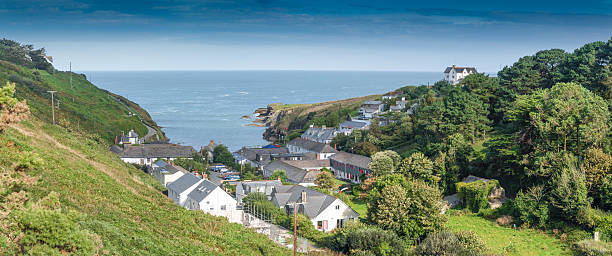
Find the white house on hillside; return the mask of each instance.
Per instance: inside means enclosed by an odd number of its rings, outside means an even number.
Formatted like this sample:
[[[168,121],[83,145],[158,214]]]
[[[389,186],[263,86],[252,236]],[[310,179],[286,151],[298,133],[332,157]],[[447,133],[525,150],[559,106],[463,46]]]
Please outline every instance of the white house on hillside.
[[[189,172],[183,168],[179,166],[175,166],[168,163],[162,160],[159,160],[152,164],[152,173],[155,178],[165,187],[169,184],[175,181],[181,177]]]
[[[204,181],[196,176],[190,173],[189,173],[182,176],[178,179],[167,186],[168,190],[168,197],[173,200],[177,204],[181,206],[185,206],[185,204],[187,197],[198,185]]]
[[[298,185],[279,186],[274,188],[271,201],[278,207],[286,210],[287,214],[292,214],[294,203],[296,203],[298,212],[307,216],[311,221],[317,230],[328,232],[334,229],[343,227],[347,222],[356,220],[359,216],[359,214],[338,198]]]
[[[450,84],[454,85],[458,83],[462,80],[467,76],[471,74],[477,73],[476,68],[474,67],[457,67],[454,65],[451,67],[447,67],[444,72],[444,80],[449,82]]]
[[[225,217],[231,222],[236,223],[240,223],[242,215],[241,211],[238,211],[236,207],[237,201],[230,195],[222,189],[211,182],[207,180],[202,180],[187,196],[185,207],[190,210],[201,210],[211,215]]]

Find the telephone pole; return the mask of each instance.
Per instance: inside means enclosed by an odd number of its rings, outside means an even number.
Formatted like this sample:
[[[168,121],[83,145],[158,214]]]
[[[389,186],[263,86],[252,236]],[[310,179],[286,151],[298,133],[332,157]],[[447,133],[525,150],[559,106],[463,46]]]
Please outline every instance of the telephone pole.
[[[293,242],[294,256],[298,255],[297,254],[297,205],[295,201],[294,203],[293,211],[294,213],[294,244]]]
[[[58,92],[56,91],[46,91],[51,94],[52,100],[51,98],[52,107],[51,105],[52,111],[52,124],[55,125],[55,118],[54,111],[55,113],[54,102],[54,93]]]

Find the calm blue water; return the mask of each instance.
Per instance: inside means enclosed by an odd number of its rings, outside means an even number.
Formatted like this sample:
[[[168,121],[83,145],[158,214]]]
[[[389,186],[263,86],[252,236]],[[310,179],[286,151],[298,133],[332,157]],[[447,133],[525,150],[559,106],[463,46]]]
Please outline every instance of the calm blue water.
[[[241,118],[244,115],[251,115],[256,108],[265,107],[270,103],[280,102],[288,104],[311,103],[341,99],[372,94],[380,94],[407,85],[434,83],[442,78],[442,72],[398,72],[322,71],[147,71],[125,71],[84,72],[95,85],[128,98],[146,109],[163,129],[172,142],[199,147],[207,144],[211,139],[224,144],[234,151],[244,146],[259,146],[267,144],[261,137],[265,128],[247,126],[250,122]]]

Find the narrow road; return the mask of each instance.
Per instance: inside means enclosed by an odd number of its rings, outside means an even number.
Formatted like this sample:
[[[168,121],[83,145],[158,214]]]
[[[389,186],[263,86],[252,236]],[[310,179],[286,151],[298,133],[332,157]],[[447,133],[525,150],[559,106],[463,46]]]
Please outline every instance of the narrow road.
[[[147,136],[146,134],[143,139],[145,140],[143,141],[146,141],[151,137],[155,135],[157,135],[157,134],[156,130],[147,125],[143,122],[143,126],[144,124],[148,130]],[[159,136],[157,136],[155,140],[159,140]]]

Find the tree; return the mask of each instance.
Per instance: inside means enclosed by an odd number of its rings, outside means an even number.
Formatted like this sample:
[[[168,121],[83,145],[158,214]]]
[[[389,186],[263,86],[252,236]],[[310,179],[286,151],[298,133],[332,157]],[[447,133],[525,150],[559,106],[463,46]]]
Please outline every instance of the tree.
[[[434,166],[432,161],[420,152],[416,152],[411,155],[403,160],[399,168],[399,173],[402,173],[408,179],[418,179],[423,181],[431,185],[437,184],[440,178],[438,177],[434,178],[433,173]]]
[[[326,190],[330,190],[334,188],[335,186],[335,177],[331,174],[332,173],[325,168],[317,175],[317,176],[314,182],[317,186],[321,188]]]
[[[280,178],[281,181],[284,182],[287,180],[287,175],[285,170],[280,169],[276,170],[269,176],[274,179]]]
[[[335,232],[329,245],[334,250],[342,252],[351,255],[378,255],[382,256],[393,255],[406,255],[407,249],[402,240],[397,234],[391,231],[387,231],[375,226],[367,225],[363,223],[353,221],[348,223],[345,227]]]
[[[570,154],[564,154],[560,162],[555,173],[550,181],[551,195],[551,204],[560,218],[565,219],[570,222],[577,221],[578,219],[579,212],[586,209],[589,205],[586,186],[584,180],[584,174],[578,167],[578,162],[576,158]]]
[[[490,129],[489,126],[490,121],[487,117],[489,113],[488,109],[488,105],[482,102],[479,98],[472,94],[458,90],[454,90],[449,96],[445,98],[445,110],[444,121],[441,126],[444,132],[447,136],[456,133],[460,133],[470,137],[473,145],[476,138],[485,135],[486,131]]]
[[[603,182],[606,177],[612,175],[611,169],[612,167],[612,156],[604,152],[598,148],[592,148],[587,150],[582,167],[585,173],[585,180],[587,188],[589,192],[594,198],[598,198],[598,193]]]
[[[217,163],[221,163],[226,165],[231,167],[234,163],[234,159],[232,155],[229,151],[227,147],[221,144],[216,146],[215,146],[213,150],[213,161]]]
[[[387,154],[383,152],[378,152],[372,156],[372,159],[369,165],[369,169],[372,170],[375,176],[382,176],[390,174],[394,172],[394,160]]]
[[[445,217],[441,213],[441,193],[436,189],[419,180],[411,181],[406,180],[401,174],[392,174],[381,178],[376,182],[368,198],[368,220],[378,225],[384,229],[393,230],[401,236],[414,241],[420,239],[428,233],[439,229],[445,221]]]
[[[0,134],[4,131],[5,127],[11,124],[16,123],[23,120],[27,118],[30,112],[25,100],[19,101],[14,97],[15,91],[15,84],[7,82],[5,86],[0,88]]]
[[[543,227],[547,224],[549,217],[549,207],[547,199],[544,190],[544,186],[538,186],[530,187],[526,192],[518,191],[514,204],[519,214],[519,217],[522,222],[528,226]]]
[[[507,113],[508,120],[512,122],[517,135],[517,140],[521,145],[521,154],[528,154],[541,155],[549,151],[553,152],[568,151],[579,157],[583,157],[586,149],[592,147],[600,147],[609,130],[609,122],[610,114],[607,103],[601,98],[578,84],[572,83],[559,83],[549,89],[537,91],[530,95],[519,96],[514,105]]]
[[[393,169],[397,169],[399,166],[402,160],[401,156],[396,152],[392,150],[384,150],[386,151],[382,151],[381,153],[389,157],[393,162]]]

